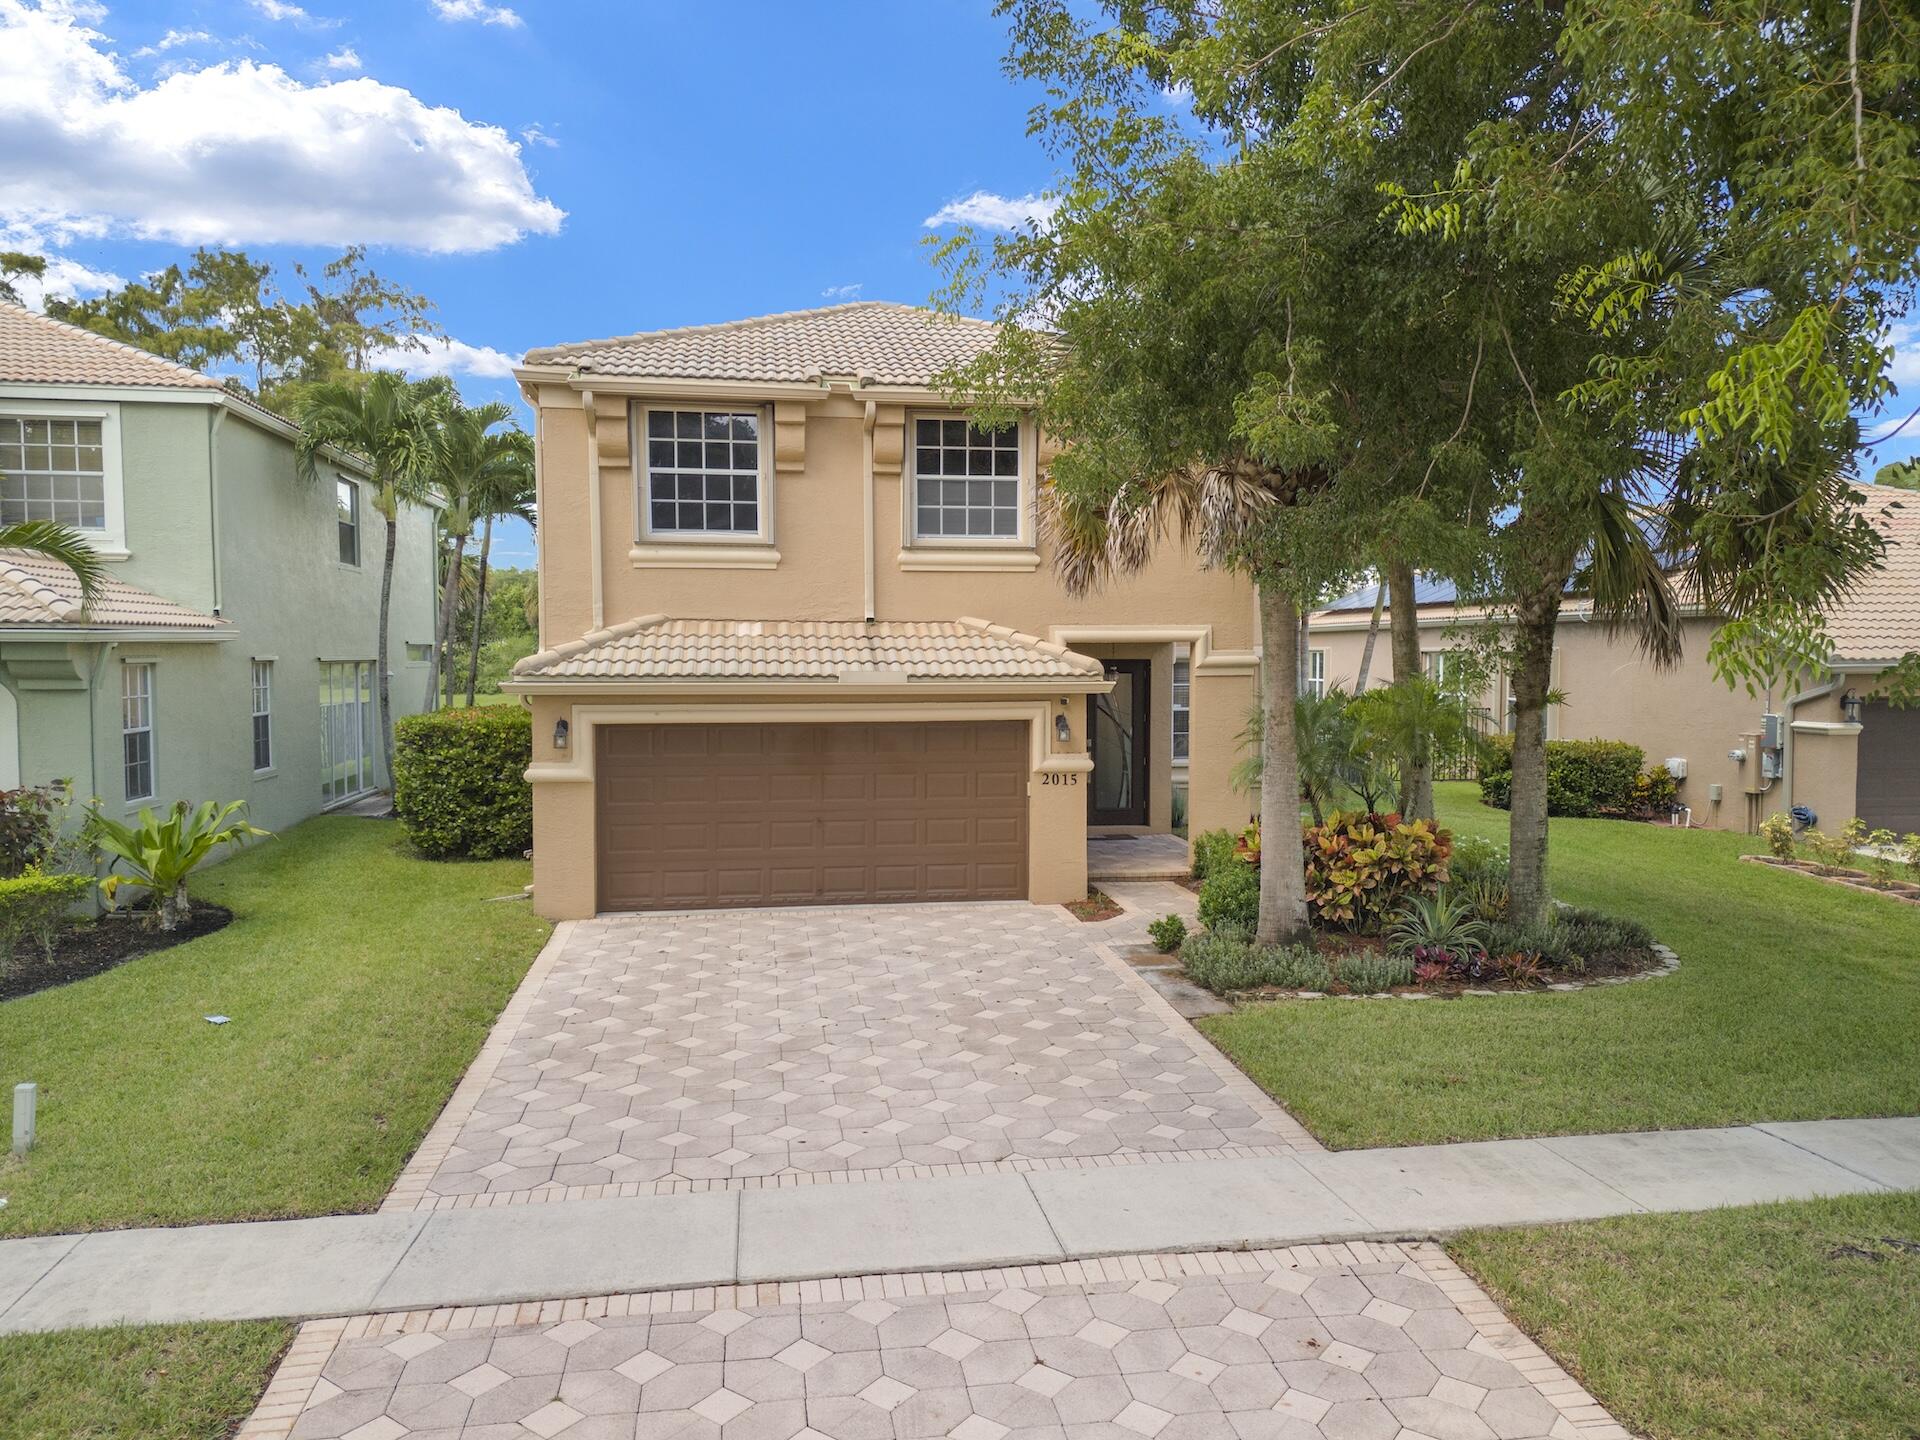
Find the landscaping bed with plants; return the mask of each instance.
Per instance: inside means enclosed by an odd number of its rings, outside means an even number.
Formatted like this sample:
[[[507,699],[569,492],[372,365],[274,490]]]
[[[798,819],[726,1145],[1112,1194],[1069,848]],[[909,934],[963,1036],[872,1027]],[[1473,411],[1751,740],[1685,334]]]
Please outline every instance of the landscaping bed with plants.
[[[150,923],[145,907],[116,912],[72,924],[54,940],[50,956],[37,947],[9,962],[0,962],[0,1001],[19,998],[104,973],[134,959],[218,932],[233,920],[233,913],[225,907],[203,901],[194,905],[186,921],[170,932]]]
[[[1753,862],[1795,871],[1856,889],[1871,891],[1908,904],[1920,905],[1920,833],[1897,836],[1888,829],[1870,830],[1857,818],[1848,821],[1835,836],[1813,829],[1796,834],[1788,817],[1777,813],[1762,824],[1761,831],[1769,852],[1742,857]]]
[[[1125,912],[1110,896],[1099,890],[1093,888],[1083,900],[1065,903],[1065,908],[1077,919],[1083,922],[1095,923],[1113,919]]]
[[[1316,932],[1311,944],[1265,945],[1253,939],[1258,913],[1260,838],[1256,827],[1237,837],[1221,830],[1196,837],[1192,858],[1199,881],[1199,934],[1162,922],[1152,935],[1157,946],[1177,954],[1189,980],[1217,994],[1250,999],[1389,995],[1445,997],[1609,983],[1672,969],[1673,956],[1637,923],[1588,909],[1556,906],[1543,924],[1516,924],[1507,917],[1507,857],[1498,847],[1478,837],[1456,845],[1451,832],[1424,821],[1405,822],[1396,814],[1336,812],[1303,827],[1308,901]]]

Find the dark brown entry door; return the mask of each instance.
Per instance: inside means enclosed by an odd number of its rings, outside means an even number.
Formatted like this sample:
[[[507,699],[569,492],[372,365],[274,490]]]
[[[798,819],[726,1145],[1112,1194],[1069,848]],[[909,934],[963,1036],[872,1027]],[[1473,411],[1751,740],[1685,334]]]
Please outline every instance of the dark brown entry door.
[[[1110,694],[1089,696],[1089,730],[1094,767],[1088,794],[1088,823],[1095,825],[1148,825],[1150,681],[1151,662],[1144,660],[1111,660],[1105,662],[1105,677],[1116,682]]]
[[[1028,738],[1021,722],[955,722],[918,724],[680,725],[607,727],[597,735],[598,893],[602,911],[905,901],[1026,898]]]
[[[1871,828],[1887,828],[1900,835],[1920,830],[1920,710],[1901,710],[1884,703],[1870,703],[1864,707],[1863,724],[1858,743],[1856,815]],[[1838,817],[1830,823],[1822,816],[1823,827],[1834,832],[1846,817]]]

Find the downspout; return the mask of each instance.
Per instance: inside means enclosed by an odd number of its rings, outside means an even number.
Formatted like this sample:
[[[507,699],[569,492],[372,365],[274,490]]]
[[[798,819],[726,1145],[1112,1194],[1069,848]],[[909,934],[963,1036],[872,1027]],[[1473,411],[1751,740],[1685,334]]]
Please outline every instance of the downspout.
[[[600,509],[601,503],[600,465],[597,431],[598,420],[595,396],[590,389],[582,392],[587,414],[588,455],[587,460],[588,518],[590,546],[591,630],[598,631],[604,627],[604,612],[602,570],[603,566]]]
[[[876,616],[876,574],[874,520],[876,483],[875,478],[874,437],[877,415],[877,403],[870,399],[865,402],[863,433],[863,567],[864,574],[863,613],[866,623],[874,623]]]
[[[223,405],[213,408],[210,414],[208,438],[212,612],[218,618],[222,613],[223,602],[218,449],[219,433],[229,412]]]
[[[1785,701],[1782,719],[1782,750],[1780,783],[1786,807],[1790,810],[1794,804],[1793,771],[1794,751],[1793,722],[1796,711],[1802,703],[1832,695],[1842,684],[1844,677],[1833,672],[1826,683],[1793,694]]]

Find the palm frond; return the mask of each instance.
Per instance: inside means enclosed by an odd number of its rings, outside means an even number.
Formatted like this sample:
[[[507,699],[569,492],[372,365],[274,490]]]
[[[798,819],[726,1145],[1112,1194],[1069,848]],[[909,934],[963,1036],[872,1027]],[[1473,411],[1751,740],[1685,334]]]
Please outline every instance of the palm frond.
[[[105,573],[103,562],[83,535],[76,530],[50,521],[33,520],[0,527],[0,549],[19,550],[39,555],[61,564],[73,573],[79,585],[83,610],[97,598]]]

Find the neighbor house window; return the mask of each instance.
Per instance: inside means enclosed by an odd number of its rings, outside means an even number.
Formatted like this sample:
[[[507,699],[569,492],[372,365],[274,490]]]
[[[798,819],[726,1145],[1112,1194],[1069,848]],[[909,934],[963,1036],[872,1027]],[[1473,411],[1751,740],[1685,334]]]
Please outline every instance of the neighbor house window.
[[[984,428],[964,419],[915,418],[913,460],[916,540],[1018,540],[1021,535],[1021,464],[1018,425]]]
[[[154,665],[150,663],[125,663],[122,669],[123,780],[125,797],[129,802],[150,799],[155,793],[154,738],[153,718]]]
[[[1423,668],[1427,677],[1435,686],[1443,691],[1449,690],[1459,683],[1462,675],[1458,659],[1451,651],[1435,650],[1422,652]]]
[[[0,524],[49,521],[86,531],[106,530],[106,465],[103,444],[103,421],[95,419],[19,416],[0,416]]]
[[[253,767],[256,771],[269,770],[273,763],[272,732],[272,661],[255,658],[251,663],[251,708]]]
[[[433,648],[430,644],[422,642],[405,642],[406,661],[411,664],[426,664],[432,659]]]
[[[762,530],[761,420],[757,412],[648,409],[646,413],[646,477],[645,530],[652,535],[709,536],[758,536]]]
[[[1190,662],[1186,659],[1175,659],[1173,666],[1172,697],[1172,757],[1177,761],[1186,760],[1189,755]]]
[[[1307,692],[1315,698],[1324,698],[1326,691],[1326,652],[1321,649],[1312,649],[1308,651]]]
[[[359,526],[359,487],[353,482],[343,478],[336,481],[336,502],[338,545],[338,557],[341,563],[356,566],[360,564]]]

